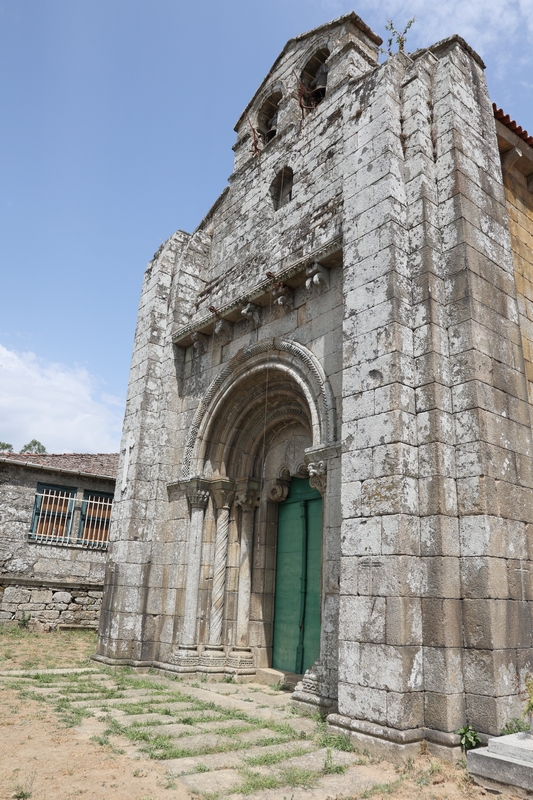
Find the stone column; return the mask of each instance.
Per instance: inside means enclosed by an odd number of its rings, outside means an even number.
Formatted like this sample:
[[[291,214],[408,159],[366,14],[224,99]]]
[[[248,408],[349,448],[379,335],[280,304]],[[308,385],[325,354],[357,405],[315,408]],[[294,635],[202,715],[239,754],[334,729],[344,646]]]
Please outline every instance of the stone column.
[[[188,563],[183,618],[183,625],[178,648],[174,652],[171,659],[177,666],[177,672],[196,672],[199,661],[197,635],[198,592],[200,579],[202,544],[203,538],[204,513],[209,496],[206,482],[195,478],[179,487],[186,490],[191,512],[189,531]]]
[[[236,643],[229,655],[226,672],[236,675],[242,675],[255,674],[254,662],[252,652],[249,646],[249,634],[252,562],[253,538],[255,510],[259,505],[260,501],[259,486],[258,482],[251,480],[237,486],[236,504],[242,508],[241,526],[239,576],[237,608]]]
[[[199,671],[210,673],[223,673],[225,668],[225,656],[222,636],[228,543],[229,521],[229,515],[234,496],[234,482],[224,477],[211,483],[211,490],[217,511],[216,535],[209,631],[209,640],[200,658],[200,664]]]

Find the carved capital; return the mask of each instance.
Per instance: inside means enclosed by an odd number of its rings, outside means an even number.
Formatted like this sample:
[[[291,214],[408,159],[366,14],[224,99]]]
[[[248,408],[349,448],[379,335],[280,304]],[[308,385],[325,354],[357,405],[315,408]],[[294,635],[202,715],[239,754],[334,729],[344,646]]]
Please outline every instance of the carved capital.
[[[323,496],[326,490],[327,478],[326,474],[327,470],[327,461],[319,461],[317,462],[310,462],[308,465],[309,482],[311,487],[317,489]]]
[[[254,327],[258,327],[260,323],[260,307],[253,303],[249,302],[243,307],[241,311],[241,315],[251,321]]]
[[[221,478],[211,482],[210,487],[213,498],[217,509],[230,508],[233,502],[235,491],[234,481],[227,478]]]
[[[324,288],[329,289],[330,281],[329,269],[327,269],[317,262],[314,263],[306,267],[306,289],[310,290],[315,287],[320,289]]]
[[[260,484],[256,481],[251,480],[245,482],[239,483],[236,488],[236,498],[235,503],[243,509],[243,511],[253,511],[260,503]]]
[[[270,501],[274,502],[279,503],[285,500],[287,496],[289,491],[290,481],[279,478],[271,487],[269,491],[269,497]]]
[[[208,348],[208,337],[205,335],[196,331],[191,334],[191,338],[193,342],[193,347],[196,352],[201,355],[206,353]]]
[[[204,508],[206,506],[209,496],[208,486],[207,482],[199,478],[194,478],[189,481],[178,484],[180,489],[184,489],[191,508],[196,507]]]

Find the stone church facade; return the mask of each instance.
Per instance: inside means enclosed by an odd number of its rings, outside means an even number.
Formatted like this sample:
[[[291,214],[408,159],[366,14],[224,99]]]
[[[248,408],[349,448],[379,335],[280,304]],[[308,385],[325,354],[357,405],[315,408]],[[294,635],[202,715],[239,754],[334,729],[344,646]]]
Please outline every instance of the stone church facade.
[[[533,495],[531,404],[533,400],[533,141],[490,104],[481,58],[457,35],[413,54],[399,53],[378,64],[379,38],[353,13],[289,41],[236,125],[235,164],[228,186],[193,234],[178,231],[158,250],[146,271],[135,337],[97,656],[105,662],[157,667],[178,673],[246,679],[263,667],[303,675],[292,697],[301,708],[321,709],[332,726],[363,742],[385,742],[404,749],[426,739],[435,748],[457,747],[456,729],[467,721],[481,732],[492,735],[521,710],[516,678],[533,669]]]

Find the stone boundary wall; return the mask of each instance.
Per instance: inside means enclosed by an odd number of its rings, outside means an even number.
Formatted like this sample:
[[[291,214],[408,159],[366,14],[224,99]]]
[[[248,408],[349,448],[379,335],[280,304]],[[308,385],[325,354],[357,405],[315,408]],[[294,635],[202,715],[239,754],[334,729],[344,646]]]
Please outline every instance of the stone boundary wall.
[[[97,629],[103,593],[101,585],[56,585],[52,583],[32,582],[22,579],[18,583],[0,584],[0,624],[8,624],[22,619],[29,614],[31,618],[29,623],[31,627],[43,627],[47,630],[53,630],[64,625]]]

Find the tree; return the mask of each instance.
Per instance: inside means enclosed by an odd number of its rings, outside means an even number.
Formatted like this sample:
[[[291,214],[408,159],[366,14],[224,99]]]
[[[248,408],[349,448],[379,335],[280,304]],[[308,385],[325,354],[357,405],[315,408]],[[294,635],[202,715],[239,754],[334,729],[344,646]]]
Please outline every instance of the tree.
[[[43,454],[47,452],[45,446],[36,439],[33,439],[23,447],[19,453],[39,454]]]
[[[0,452],[4,452],[13,453],[13,447],[11,444],[4,442],[0,441]]]
[[[383,48],[380,48],[380,52],[383,53],[387,52],[390,57],[393,55],[392,49],[394,41],[398,47],[398,51],[403,53],[405,46],[407,32],[416,20],[416,17],[414,17],[408,21],[403,31],[397,31],[392,20],[387,20],[386,30],[390,32],[391,35],[387,42],[387,51]]]

